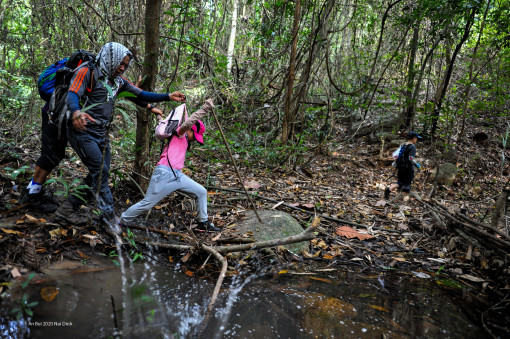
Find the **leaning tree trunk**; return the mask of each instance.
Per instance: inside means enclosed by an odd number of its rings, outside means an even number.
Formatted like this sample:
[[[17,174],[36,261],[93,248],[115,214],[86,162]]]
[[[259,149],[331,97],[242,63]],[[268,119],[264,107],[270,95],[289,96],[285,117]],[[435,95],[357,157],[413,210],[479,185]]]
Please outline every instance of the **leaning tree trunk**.
[[[478,8],[473,8],[464,28],[464,33],[460,41],[457,45],[454,51],[450,62],[449,62],[447,70],[441,86],[440,87],[440,93],[436,100],[434,100],[434,109],[432,113],[432,126],[431,130],[430,135],[433,138],[437,129],[437,124],[439,120],[440,113],[444,99],[453,71],[454,64],[457,56],[462,46],[469,36],[470,30],[474,22],[474,19]]]
[[[147,0],[146,4],[145,21],[145,55],[143,68],[142,72],[145,79],[142,85],[142,90],[152,91],[155,84],[155,80],[158,70],[158,59],[160,46],[159,39],[159,27],[161,7],[162,0]],[[145,108],[138,108],[137,117],[135,155],[135,163],[134,165],[135,177],[141,188],[145,191],[148,186],[150,174],[150,168],[148,159],[149,151],[149,119],[152,117],[147,112]]]

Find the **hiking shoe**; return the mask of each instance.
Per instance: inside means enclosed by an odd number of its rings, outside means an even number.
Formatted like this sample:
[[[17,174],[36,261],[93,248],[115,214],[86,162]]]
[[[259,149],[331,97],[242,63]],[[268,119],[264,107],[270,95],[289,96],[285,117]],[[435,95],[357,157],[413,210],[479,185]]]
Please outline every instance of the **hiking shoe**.
[[[204,222],[199,222],[197,226],[193,229],[193,231],[200,232],[219,232],[220,230],[220,229],[216,227],[208,220]]]
[[[84,225],[88,223],[90,219],[88,215],[81,210],[80,206],[73,205],[69,200],[66,200],[55,212],[54,216],[57,222],[61,223],[63,222],[75,225]]]
[[[55,212],[59,207],[55,200],[44,195],[43,191],[38,193],[30,194],[28,188],[24,188],[21,195],[20,204],[28,204],[28,207],[32,209],[42,213],[49,214]]]
[[[384,197],[386,200],[389,199],[390,193],[390,188],[388,187],[386,187],[384,193]]]
[[[105,229],[106,232],[112,235],[120,235],[122,232],[121,225],[116,218],[114,213],[112,212],[110,213],[102,213],[100,216],[100,221],[103,225]]]

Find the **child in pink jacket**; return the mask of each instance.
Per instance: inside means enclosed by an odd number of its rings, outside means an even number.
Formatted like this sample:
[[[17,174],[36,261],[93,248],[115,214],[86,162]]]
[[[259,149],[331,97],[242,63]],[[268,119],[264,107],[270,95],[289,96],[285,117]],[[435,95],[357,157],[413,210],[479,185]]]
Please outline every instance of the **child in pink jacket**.
[[[186,153],[190,143],[196,141],[203,145],[203,135],[205,131],[205,127],[203,123],[200,119],[206,114],[211,111],[214,105],[211,99],[208,99],[199,110],[194,113],[187,120],[185,115],[181,121],[184,120],[177,128],[175,132],[169,137],[170,141],[166,144],[155,169],[152,175],[151,180],[144,199],[132,206],[122,214],[119,220],[120,226],[132,224],[137,216],[148,211],[155,205],[165,197],[175,191],[180,191],[195,197],[198,214],[198,225],[193,231],[206,232],[218,232],[220,229],[216,227],[208,220],[207,209],[207,190],[202,186],[187,176],[182,171],[184,165]],[[159,126],[155,134],[158,135]],[[161,121],[160,124],[166,123],[166,121]]]

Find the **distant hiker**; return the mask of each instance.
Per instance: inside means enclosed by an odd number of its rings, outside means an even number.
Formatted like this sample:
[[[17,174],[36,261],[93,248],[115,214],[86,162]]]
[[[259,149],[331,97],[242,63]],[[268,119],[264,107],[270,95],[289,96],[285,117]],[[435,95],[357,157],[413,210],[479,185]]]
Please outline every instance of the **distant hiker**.
[[[132,224],[137,216],[148,211],[166,196],[175,191],[180,191],[192,195],[197,200],[198,220],[198,224],[194,231],[205,232],[218,232],[220,229],[216,227],[208,220],[207,209],[207,190],[202,186],[187,176],[181,171],[184,167],[186,153],[189,147],[191,142],[196,141],[203,145],[203,135],[205,131],[205,127],[203,123],[200,119],[214,107],[212,100],[208,99],[199,110],[194,113],[187,119],[178,119],[183,121],[169,137],[154,171],[151,178],[149,186],[144,199],[132,206],[122,214],[119,222],[120,226]],[[162,129],[164,133],[164,125]]]
[[[414,176],[414,166],[420,171],[421,167],[415,160],[417,150],[415,144],[419,139],[423,139],[417,133],[412,131],[407,134],[407,140],[398,150],[398,156],[393,165],[397,168],[397,182],[391,183],[390,186],[387,186],[384,193],[385,199],[389,199],[390,192],[398,188],[400,190],[406,194],[406,201],[408,198],[407,194],[409,194]]]
[[[41,153],[37,160],[33,177],[27,187],[22,190],[20,200],[20,204],[28,204],[29,208],[44,213],[53,213],[58,207],[58,202],[52,197],[48,195],[44,195],[42,188],[52,170],[59,165],[65,156],[65,151],[67,144],[67,133],[58,134],[58,125],[49,121],[49,103],[53,91],[55,87],[55,74],[57,70],[63,67],[70,67],[67,61],[69,60],[73,61],[73,55],[84,51],[77,51],[68,59],[64,59],[57,62],[46,69],[41,76],[38,83],[40,96],[46,103],[41,110],[42,125],[41,128]],[[157,115],[162,115],[162,111],[147,103],[139,101],[139,104],[146,107],[153,113]],[[81,58],[84,56],[80,55],[76,58]],[[81,64],[83,60],[78,61]],[[92,54],[88,53],[87,56]]]
[[[97,61],[92,70],[88,67],[81,67],[76,70],[71,81],[66,101],[71,113],[70,119],[71,123],[67,131],[69,142],[89,171],[83,182],[93,189],[87,190],[86,196],[78,197],[71,195],[56,212],[56,216],[73,223],[74,221],[72,217],[78,210],[83,201],[95,196],[97,206],[101,212],[99,217],[102,222],[110,226],[115,223],[114,206],[113,196],[108,185],[111,157],[109,141],[107,137],[117,94],[124,91],[134,94],[140,100],[148,102],[158,102],[171,100],[184,102],[186,97],[181,93],[161,94],[146,92],[135,86],[121,76],[128,68],[133,58],[132,53],[124,46],[115,42],[109,42],[102,47],[97,57]],[[82,113],[80,102],[85,106],[98,104]],[[106,88],[105,83],[111,88]],[[89,87],[92,81],[92,89]]]

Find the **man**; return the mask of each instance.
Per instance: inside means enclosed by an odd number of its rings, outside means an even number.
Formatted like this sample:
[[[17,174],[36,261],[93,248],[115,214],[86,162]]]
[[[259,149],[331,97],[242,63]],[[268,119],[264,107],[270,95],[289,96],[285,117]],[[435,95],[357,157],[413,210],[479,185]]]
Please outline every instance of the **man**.
[[[28,185],[21,193],[20,204],[27,204],[33,210],[47,214],[55,212],[58,207],[58,203],[50,196],[45,196],[42,188],[52,170],[59,165],[65,156],[65,150],[68,142],[66,133],[63,133],[59,139],[58,134],[58,126],[49,122],[48,110],[49,108],[49,98],[43,98],[46,102],[41,111],[42,122],[41,135],[41,153],[37,161],[33,177]],[[143,102],[136,102],[142,106],[146,106],[148,110],[156,115],[162,116],[162,111],[147,103]]]
[[[68,129],[68,138],[71,145],[89,171],[83,182],[92,188],[92,192],[87,191],[84,197],[70,196],[56,213],[57,217],[65,218],[77,211],[82,203],[82,199],[87,199],[95,195],[97,206],[100,211],[100,220],[110,225],[116,220],[113,211],[113,198],[108,185],[111,155],[107,134],[113,111],[115,99],[118,93],[125,91],[133,94],[140,100],[151,102],[158,102],[171,100],[185,102],[186,97],[182,93],[160,94],[145,92],[120,76],[128,69],[133,57],[132,53],[125,47],[119,43],[109,42],[102,47],[98,55],[93,71],[86,67],[82,67],[76,70],[71,82],[67,98],[67,105],[72,113],[70,119],[71,123]],[[97,105],[90,108],[85,112],[81,111],[80,102],[84,106]],[[88,86],[94,78],[99,79],[89,91]]]
[[[397,168],[397,182],[392,184],[386,188],[384,193],[385,199],[388,199],[391,192],[397,188],[405,194],[404,200],[407,201],[409,198],[408,194],[409,194],[414,176],[414,166],[420,171],[421,167],[415,160],[417,150],[415,144],[419,139],[423,139],[415,132],[412,131],[407,134],[406,143],[401,146],[399,155],[394,164]]]

